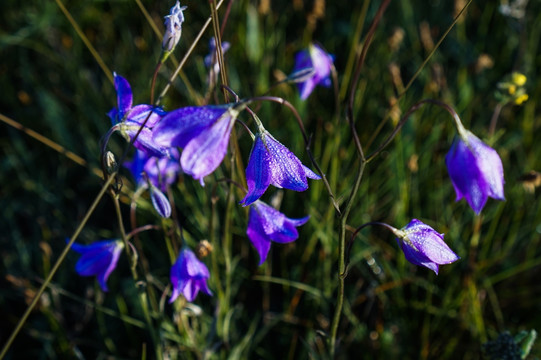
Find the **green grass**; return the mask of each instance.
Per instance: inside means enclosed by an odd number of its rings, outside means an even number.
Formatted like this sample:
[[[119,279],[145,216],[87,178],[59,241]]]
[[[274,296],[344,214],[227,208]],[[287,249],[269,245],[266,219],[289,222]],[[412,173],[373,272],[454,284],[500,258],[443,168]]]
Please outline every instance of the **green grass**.
[[[345,288],[344,308],[338,331],[336,359],[479,359],[482,344],[504,331],[540,330],[541,206],[538,193],[527,193],[518,178],[530,170],[540,170],[541,147],[540,66],[541,5],[530,0],[523,20],[502,16],[495,1],[473,2],[403,96],[396,99],[431,51],[420,35],[425,23],[434,45],[454,20],[454,2],[392,1],[379,24],[360,76],[353,110],[355,126],[366,154],[371,153],[391,132],[396,119],[388,115],[395,99],[402,114],[413,104],[428,97],[448,103],[457,111],[466,127],[497,150],[504,164],[506,202],[490,200],[478,218],[463,200],[457,203],[444,160],[456,131],[449,113],[429,104],[414,113],[393,142],[366,169],[348,221],[348,232],[368,221],[382,221],[400,228],[416,217],[444,233],[446,241],[462,260],[441,267],[439,276],[406,262],[391,233],[374,226],[363,230],[354,241]],[[125,255],[108,281],[110,292],[103,293],[93,278],[80,278],[73,269],[78,256],[70,253],[12,345],[6,358],[156,358],[153,331],[159,339],[159,348],[171,358],[328,359],[328,345],[338,286],[338,220],[322,181],[311,181],[308,192],[268,190],[263,200],[283,195],[280,210],[290,217],[312,216],[294,244],[274,244],[266,264],[258,268],[258,256],[245,234],[248,212],[236,203],[244,196],[220,178],[241,179],[252,143],[243,127],[235,126],[242,168],[228,156],[204,188],[186,175],[172,189],[184,241],[192,248],[203,238],[213,243],[214,251],[205,261],[211,272],[210,286],[215,296],[199,295],[193,304],[169,303],[169,269],[182,243],[165,231],[148,231],[139,235],[139,277],[145,281],[153,327],[148,328]],[[18,2],[7,0],[0,5],[3,26],[0,30],[0,112],[87,160],[84,167],[7,124],[2,125],[0,170],[1,312],[0,341],[6,341],[102,186],[102,180],[92,170],[99,167],[100,139],[111,126],[106,114],[117,103],[107,71],[116,71],[131,82],[136,103],[149,103],[151,78],[159,56],[161,42],[135,1],[67,1],[63,3],[108,70],[103,69],[55,1]],[[346,91],[353,78],[348,59],[354,59],[357,26],[363,41],[380,2],[326,2],[324,17],[309,25],[313,2],[291,1],[252,2],[234,0],[222,38],[232,44],[225,57],[229,86],[243,98],[260,95],[292,70],[295,53],[314,39],[336,56],[340,109],[336,109],[333,90],[320,87],[303,103],[294,85],[282,84],[270,92],[289,101],[297,108],[312,139],[311,148],[341,206],[347,201],[360,164],[346,118]],[[210,26],[162,102],[166,110],[203,103],[208,90],[203,60],[212,31]],[[253,108],[273,136],[296,153],[305,164],[311,165],[292,111],[276,104],[264,103]],[[156,91],[160,93],[210,14],[208,2],[187,2],[181,43],[159,73]],[[505,105],[493,136],[487,131],[497,103],[494,96],[497,84],[514,70],[526,74],[529,100],[521,106]],[[83,230],[78,243],[120,237],[113,201],[105,196]],[[173,229],[173,221],[158,219],[146,196],[138,208],[137,223]],[[134,184],[127,171],[122,170],[124,189],[120,199],[125,224],[130,232],[129,206]],[[173,2],[142,2],[159,29]],[[119,157],[127,143],[115,134],[109,148]],[[399,27],[403,40],[393,49],[388,41]],[[388,65],[398,66],[402,85],[394,83]],[[494,64],[482,69],[476,66],[481,55],[487,55]],[[214,91],[209,103],[224,102],[222,92]],[[252,120],[244,112],[240,118],[254,129]],[[228,1],[218,12],[223,23]],[[541,355],[541,345],[535,345],[531,354]]]

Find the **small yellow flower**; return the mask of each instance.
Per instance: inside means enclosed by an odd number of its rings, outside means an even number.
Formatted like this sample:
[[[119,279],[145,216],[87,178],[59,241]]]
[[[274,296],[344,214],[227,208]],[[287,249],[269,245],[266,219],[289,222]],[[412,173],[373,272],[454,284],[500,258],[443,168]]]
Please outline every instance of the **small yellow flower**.
[[[516,86],[514,85],[509,85],[508,89],[508,93],[511,95],[515,94],[516,90]]]
[[[527,77],[521,73],[515,72],[512,74],[512,81],[515,85],[519,86],[523,86],[526,82],[527,81]]]
[[[528,100],[528,94],[524,94],[516,98],[514,102],[516,103],[514,104],[520,105],[526,101]]]

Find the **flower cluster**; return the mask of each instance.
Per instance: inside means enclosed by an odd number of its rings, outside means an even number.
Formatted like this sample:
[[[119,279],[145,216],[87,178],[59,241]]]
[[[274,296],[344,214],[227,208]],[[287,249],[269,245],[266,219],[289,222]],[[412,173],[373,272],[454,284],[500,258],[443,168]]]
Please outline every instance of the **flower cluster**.
[[[180,173],[187,174],[204,186],[204,179],[217,170],[226,155],[231,133],[239,115],[254,99],[219,105],[188,106],[168,111],[156,106],[145,104],[133,105],[133,95],[129,81],[114,73],[117,106],[108,112],[113,125],[111,131],[118,131],[137,148],[134,158],[124,164],[131,172],[140,191],[148,189],[152,203],[159,215],[166,218],[172,214],[171,205],[164,193],[176,180]],[[257,129],[246,169],[247,192],[239,204],[250,207],[246,234],[259,256],[259,266],[266,261],[272,243],[291,243],[299,238],[298,228],[309,220],[309,216],[293,219],[260,200],[270,186],[297,191],[306,191],[309,185],[308,179],[318,180],[322,178],[303,164],[298,157],[269,133],[251,110]],[[502,162],[496,151],[465,129],[456,115],[458,133],[445,160],[458,201],[464,197],[476,214],[480,213],[489,197],[504,201],[504,183]],[[438,274],[440,265],[453,263],[460,258],[443,241],[443,234],[414,218],[409,224],[399,230],[387,225],[397,237],[397,241],[407,260],[413,264],[426,267]],[[317,86],[330,87],[334,57],[318,45],[312,45],[296,54],[294,67],[289,79],[297,84],[301,99],[306,100]],[[199,291],[212,295],[207,283],[211,275],[205,264],[188,247],[183,246],[176,261],[171,267],[170,278],[173,290],[169,302],[174,302],[181,294],[189,302],[194,301]],[[117,265],[124,242],[117,240],[105,240],[89,245],[74,244],[72,249],[81,254],[75,270],[82,276],[97,276],[100,287],[107,292],[106,281]],[[180,39],[185,8],[177,1],[166,18],[161,61],[173,51]],[[216,60],[216,42],[213,37],[210,41],[210,53],[203,61],[215,76],[220,70]],[[512,95],[525,84],[526,78],[515,75],[506,90]],[[230,45],[226,40],[221,44],[223,53],[229,49]],[[522,98],[517,96],[516,103]]]

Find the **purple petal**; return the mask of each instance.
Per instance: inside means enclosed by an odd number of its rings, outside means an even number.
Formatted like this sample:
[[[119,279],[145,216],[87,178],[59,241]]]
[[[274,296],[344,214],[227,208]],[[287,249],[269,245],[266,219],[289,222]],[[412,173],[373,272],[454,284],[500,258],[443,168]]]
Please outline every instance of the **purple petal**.
[[[160,158],[154,157],[147,157],[142,171],[146,173],[148,180],[155,186],[165,192],[168,186],[175,182],[178,174],[181,170],[180,165],[180,154],[176,148],[169,149],[171,157],[164,157]]]
[[[303,165],[302,164],[306,177],[307,177],[311,179],[318,180],[322,179],[321,178],[320,176],[307,167]]]
[[[152,156],[159,157],[169,156],[169,149],[156,143],[153,139],[153,133],[148,127],[144,127],[139,134],[133,145],[138,149],[145,152],[148,156]],[[126,122],[121,125],[121,131],[126,133],[130,139],[133,139],[137,133],[139,129],[139,125],[132,122]]]
[[[465,143],[458,137],[457,137],[453,143],[451,148],[446,157],[446,163],[448,170],[451,179],[457,196],[456,202],[465,197],[475,213],[479,214],[487,200],[486,184],[478,167],[474,155]]]
[[[470,146],[474,154],[476,154],[477,163],[486,183],[488,196],[498,200],[505,200],[503,183],[504,185],[504,178],[502,162],[497,152],[489,146],[482,142],[481,140],[471,133],[469,133],[468,140]]]
[[[333,58],[328,54],[318,45],[313,45],[310,49],[310,53],[312,60],[313,66],[317,74],[314,77],[317,84],[327,87],[331,85],[330,75],[333,61]]]
[[[246,206],[251,204],[261,197],[268,187],[271,180],[271,174],[267,165],[268,158],[267,151],[260,136],[258,134],[251,152],[248,165],[246,169],[246,179],[248,188],[248,192],[244,199],[240,203]]]
[[[409,262],[415,265],[422,266],[426,267],[432,270],[438,275],[439,269],[439,265],[435,263],[428,258],[422,253],[415,249],[409,246],[405,243],[401,241],[398,241],[406,258]]]
[[[226,112],[230,105],[225,106],[214,106],[192,107],[187,107],[175,110],[168,113],[161,120],[153,129],[154,137],[154,141],[161,146],[170,147],[185,147],[191,140],[199,135],[203,131],[209,128]]]
[[[438,233],[434,229],[427,225],[422,223],[419,221],[421,224],[415,227],[413,231],[408,231],[408,238],[414,247],[432,261],[437,264],[449,264],[458,260],[459,258],[446,244],[443,239],[443,234]]]
[[[190,175],[196,180],[202,182],[204,177],[212,173],[217,168],[224,158],[227,151],[227,147],[233,124],[236,117],[230,112],[222,115],[208,130],[201,133],[190,141],[184,149],[181,155],[181,166],[184,172]]]
[[[131,108],[133,99],[132,91],[129,83],[126,79],[121,76],[114,73],[114,83],[117,95],[118,114],[119,120],[122,120],[126,112]]]
[[[76,270],[79,275],[84,276],[96,276],[99,283],[103,291],[108,291],[106,281],[116,266],[123,246],[119,241],[113,240],[108,240],[106,241],[100,241],[90,245],[73,244],[72,249],[82,255],[76,264]]]
[[[150,193],[151,199],[153,206],[160,216],[164,218],[169,218],[171,215],[171,206],[166,196],[155,186],[151,185],[150,189]]]
[[[302,225],[308,221],[309,217],[298,219],[290,219],[272,207],[260,201],[256,201],[250,208],[247,234],[250,240],[258,252],[260,259],[260,265],[264,262],[268,254],[271,245],[271,241],[282,243],[288,243],[294,241],[298,238],[298,232],[296,227]]]
[[[151,128],[155,126],[161,119],[166,113],[163,109],[149,105],[143,104],[132,107],[127,116],[127,121],[130,121],[139,125],[141,125],[146,121],[145,126]]]
[[[169,302],[171,303],[182,293],[185,298],[190,302],[194,300],[198,292],[201,290],[209,295],[212,295],[206,283],[206,281],[210,275],[208,270],[204,263],[199,260],[191,250],[185,249],[181,251],[177,260],[173,266],[172,265],[170,278],[173,285],[173,292]]]
[[[253,206],[250,209],[249,221],[247,231],[247,235],[253,245],[258,253],[260,258],[260,261],[258,265],[262,265],[265,261],[268,255],[271,245],[271,240],[266,236],[264,228],[262,227],[261,220],[257,212]]]
[[[265,137],[266,143],[268,150],[268,164],[271,175],[271,184],[279,188],[284,188],[297,191],[303,191],[307,189],[308,185],[303,165],[297,157],[283,145],[276,140],[269,134],[267,133]]]
[[[300,94],[300,98],[303,100],[307,99],[317,84],[327,87],[331,85],[330,75],[333,62],[333,56],[329,55],[318,45],[312,45],[306,50],[300,51],[295,58],[295,65],[293,71],[294,74],[300,72],[304,69],[313,68],[313,73],[303,81],[299,81],[297,84]]]

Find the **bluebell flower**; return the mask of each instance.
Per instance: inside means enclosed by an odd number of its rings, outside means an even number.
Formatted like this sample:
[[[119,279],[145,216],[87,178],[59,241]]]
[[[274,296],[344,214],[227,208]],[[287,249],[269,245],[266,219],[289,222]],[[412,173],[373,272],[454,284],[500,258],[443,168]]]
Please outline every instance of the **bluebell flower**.
[[[169,112],[153,130],[153,141],[164,147],[183,147],[180,162],[183,171],[204,185],[203,178],[213,172],[224,159],[233,125],[241,109],[230,104],[216,106],[186,107]]]
[[[270,184],[278,188],[284,188],[297,191],[305,191],[308,187],[307,178],[316,179],[321,178],[311,170],[302,164],[298,158],[282,144],[275,139],[267,131],[263,131],[257,134],[250,156],[246,172],[246,177],[248,188],[248,193],[241,202],[244,206],[250,205],[262,196]]]
[[[123,241],[118,240],[102,240],[89,245],[81,245],[76,243],[72,244],[71,249],[81,254],[82,255],[76,264],[75,268],[77,273],[82,276],[96,276],[99,284],[103,291],[108,291],[106,283],[109,276],[116,267],[121,252],[124,247]]]
[[[128,140],[132,139],[137,133],[141,126],[148,117],[147,121],[134,143],[134,146],[152,156],[167,156],[169,153],[167,148],[155,144],[152,138],[152,129],[166,113],[163,109],[151,105],[143,104],[137,105],[132,107],[133,99],[133,95],[130,85],[126,79],[114,73],[114,82],[117,95],[117,107],[110,110],[108,114],[114,126],[116,126],[123,136]]]
[[[249,213],[249,218],[247,230],[247,235],[258,253],[260,258],[259,265],[264,264],[271,246],[271,242],[286,243],[295,241],[299,235],[296,227],[303,225],[309,220],[309,216],[299,219],[294,219],[288,218],[282,213],[270,206],[260,201],[256,201],[251,205]]]
[[[410,223],[400,230],[394,229],[393,231],[397,237],[397,241],[401,248],[407,260],[414,265],[423,266],[433,270],[437,275],[439,270],[439,265],[449,264],[458,260],[459,258],[447,245],[443,240],[444,235],[439,233],[429,226],[414,218]]]
[[[311,44],[308,48],[297,53],[295,57],[295,63],[293,73],[298,73],[306,69],[314,69],[311,73],[300,81],[297,84],[300,94],[300,98],[303,100],[307,99],[308,97],[314,89],[317,84],[326,87],[330,87],[331,83],[331,70],[333,65],[334,57],[323,50],[319,45]]]
[[[165,17],[164,27],[165,25],[165,31],[162,43],[163,50],[168,52],[172,52],[178,43],[180,39],[182,31],[182,24],[184,21],[183,11],[188,7],[185,6],[181,7],[179,1],[176,1],[176,4],[170,9],[170,13]]]
[[[209,53],[204,59],[204,63],[207,68],[213,68],[214,74],[219,74],[220,68],[217,60],[216,45],[216,41],[214,36],[209,41]],[[222,51],[223,55],[230,47],[230,43],[226,41],[221,41]]]
[[[190,249],[183,249],[180,253],[178,258],[171,268],[170,279],[173,287],[173,291],[169,303],[171,303],[181,294],[185,297],[188,302],[192,302],[196,297],[200,290],[208,295],[213,295],[207,285],[207,281],[210,276],[208,269],[204,263],[197,259],[196,255]]]
[[[504,193],[504,179],[502,162],[496,151],[484,143],[477,137],[467,130],[463,129],[460,135],[456,137],[449,152],[446,156],[446,164],[457,196],[456,201],[465,198],[476,214],[479,214],[486,203],[488,196],[498,200],[505,200]]]

